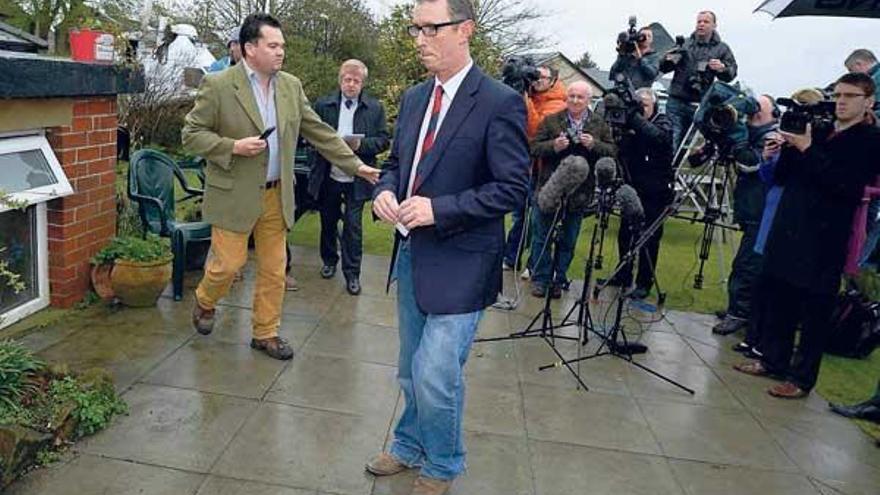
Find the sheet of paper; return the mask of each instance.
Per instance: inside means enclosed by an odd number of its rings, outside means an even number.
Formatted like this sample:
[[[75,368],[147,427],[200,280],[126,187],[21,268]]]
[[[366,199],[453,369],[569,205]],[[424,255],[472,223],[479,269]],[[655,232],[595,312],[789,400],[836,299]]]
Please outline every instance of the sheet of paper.
[[[402,224],[398,222],[395,225],[396,230],[404,237],[407,237],[409,234],[409,230]]]

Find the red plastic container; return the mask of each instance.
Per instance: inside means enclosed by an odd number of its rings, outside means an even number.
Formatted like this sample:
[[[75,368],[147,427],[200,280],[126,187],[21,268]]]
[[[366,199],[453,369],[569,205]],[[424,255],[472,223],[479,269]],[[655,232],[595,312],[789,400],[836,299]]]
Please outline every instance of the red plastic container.
[[[113,35],[85,28],[80,30],[71,30],[69,34],[71,53],[71,58],[76,61],[86,62],[109,63],[113,63]]]

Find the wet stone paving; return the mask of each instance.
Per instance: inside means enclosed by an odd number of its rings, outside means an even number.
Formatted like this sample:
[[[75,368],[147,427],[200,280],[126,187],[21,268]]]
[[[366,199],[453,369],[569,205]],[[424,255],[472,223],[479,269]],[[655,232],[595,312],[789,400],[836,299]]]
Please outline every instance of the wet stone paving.
[[[47,360],[68,362],[74,368],[104,367],[111,371],[131,410],[106,430],[77,444],[59,463],[31,473],[8,489],[14,495],[102,494],[234,495],[408,494],[416,472],[378,479],[364,472],[364,461],[386,446],[403,401],[396,382],[397,324],[394,293],[385,294],[388,257],[365,256],[360,297],[347,295],[341,274],[330,280],[320,279],[320,258],[314,249],[294,249],[300,291],[286,293],[281,334],[293,344],[297,357],[284,363],[249,349],[253,264],[218,309],[215,331],[209,336],[198,335],[191,327],[192,290],[200,273],[188,273],[186,297],[179,303],[164,295],[156,308],[111,310],[83,325],[56,324],[27,336],[23,341]],[[831,414],[818,393],[803,401],[780,401],[765,394],[769,381],[738,374],[730,368],[740,357],[729,349],[736,340],[711,335],[712,316],[669,311],[659,323],[636,325],[627,311],[631,334],[642,327],[641,340],[650,350],[635,360],[697,391],[692,396],[626,362],[607,356],[582,362],[578,369],[590,391],[581,390],[564,366],[538,372],[538,367],[559,359],[541,338],[475,344],[466,371],[468,383],[465,419],[468,471],[456,481],[451,493],[475,495],[637,495],[820,494],[877,495],[880,491],[880,449],[852,423]],[[514,312],[488,310],[480,326],[480,337],[500,336],[522,330],[543,304],[527,294]],[[572,357],[596,351],[601,340],[594,337],[584,346],[569,340],[556,340],[561,354]],[[569,309],[581,290],[578,284],[552,307],[557,318]]]

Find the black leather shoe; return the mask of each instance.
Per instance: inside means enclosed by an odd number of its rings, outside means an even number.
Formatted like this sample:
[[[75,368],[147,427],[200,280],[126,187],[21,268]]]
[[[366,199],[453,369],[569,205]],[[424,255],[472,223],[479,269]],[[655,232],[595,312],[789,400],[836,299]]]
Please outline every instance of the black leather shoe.
[[[361,294],[361,286],[358,278],[351,278],[347,280],[346,289],[348,293],[355,296]]]
[[[729,315],[726,318],[712,328],[712,332],[717,335],[729,335],[735,333],[740,330],[744,329],[748,326],[749,322],[746,318],[740,318]]]
[[[334,277],[336,272],[336,266],[324,265],[320,272],[321,277],[325,279],[329,279]]]
[[[838,404],[829,403],[830,409],[834,412],[848,418],[860,419],[880,423],[880,402],[872,401],[865,402],[849,406]]]

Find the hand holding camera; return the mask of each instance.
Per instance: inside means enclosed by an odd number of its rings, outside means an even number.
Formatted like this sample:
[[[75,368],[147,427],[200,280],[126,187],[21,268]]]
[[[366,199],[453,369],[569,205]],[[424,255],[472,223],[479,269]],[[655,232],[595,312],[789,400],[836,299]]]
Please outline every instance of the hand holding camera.
[[[594,139],[592,135],[588,133],[580,133],[579,140],[580,144],[588,150],[592,148],[594,143]]]
[[[771,133],[766,136],[762,153],[762,157],[764,161],[770,160],[774,156],[780,153],[782,146],[785,141],[781,135],[777,133]]]
[[[553,144],[554,150],[558,153],[562,152],[570,146],[571,142],[565,132],[561,132],[559,136],[555,139]]]

